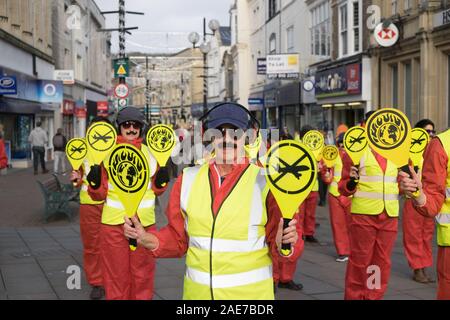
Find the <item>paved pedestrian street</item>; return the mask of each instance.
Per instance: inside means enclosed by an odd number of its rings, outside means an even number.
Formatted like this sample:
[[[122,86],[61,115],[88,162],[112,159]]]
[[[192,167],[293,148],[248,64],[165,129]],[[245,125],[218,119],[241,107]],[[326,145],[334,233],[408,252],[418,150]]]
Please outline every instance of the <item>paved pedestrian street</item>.
[[[58,217],[45,224],[39,220],[43,215],[43,199],[34,179],[44,180],[51,175],[33,177],[32,170],[27,170],[13,170],[0,179],[0,189],[4,190],[7,185],[14,186],[22,192],[12,192],[0,195],[0,200],[2,204],[1,217],[7,227],[0,227],[0,299],[43,299],[80,300],[89,299],[90,290],[82,271],[80,287],[70,290],[67,286],[76,286],[76,281],[70,278],[74,273],[70,266],[82,266],[82,248],[78,223],[77,205],[73,204],[71,208],[76,214],[71,223],[64,216]],[[304,253],[300,259],[294,280],[303,284],[304,288],[300,291],[293,291],[285,289],[277,289],[276,298],[290,300],[342,300],[344,295],[344,284],[346,264],[335,262],[335,252],[329,222],[327,207],[318,207],[317,216],[318,227],[316,236],[320,241],[320,245],[306,244]],[[435,299],[436,284],[420,284],[411,280],[411,273],[403,252],[401,227],[392,256],[392,271],[388,290],[385,296],[386,300],[400,300]],[[184,259],[158,259],[155,280],[155,299],[181,299],[184,268]],[[164,226],[167,222],[160,207],[166,207],[169,191],[158,200],[157,213],[158,226]],[[20,206],[24,202],[37,205],[28,213]],[[431,273],[435,277],[435,269]]]

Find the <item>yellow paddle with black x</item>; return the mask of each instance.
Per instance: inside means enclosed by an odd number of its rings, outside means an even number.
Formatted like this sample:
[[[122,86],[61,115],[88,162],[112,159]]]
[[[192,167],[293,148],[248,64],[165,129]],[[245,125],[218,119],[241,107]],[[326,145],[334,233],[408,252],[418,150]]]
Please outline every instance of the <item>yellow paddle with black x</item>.
[[[291,220],[299,207],[310,193],[317,178],[317,163],[315,157],[308,147],[303,144],[293,140],[283,140],[273,145],[266,155],[264,165],[267,183],[281,211],[284,222],[284,230],[288,227]],[[282,244],[281,253],[286,256],[290,254],[291,248],[290,244]]]

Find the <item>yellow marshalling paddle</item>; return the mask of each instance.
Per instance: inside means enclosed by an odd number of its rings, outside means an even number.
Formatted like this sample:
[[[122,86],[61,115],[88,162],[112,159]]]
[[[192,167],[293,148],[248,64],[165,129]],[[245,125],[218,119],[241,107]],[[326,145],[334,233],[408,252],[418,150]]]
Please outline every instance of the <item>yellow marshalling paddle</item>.
[[[131,218],[136,214],[140,204],[149,185],[150,173],[148,161],[143,153],[135,147],[129,144],[119,144],[114,148],[106,161],[105,165],[109,179],[117,192],[119,198],[124,207],[127,216]],[[135,251],[137,247],[137,239],[129,239],[130,250]]]
[[[287,228],[295,213],[302,203],[310,193],[317,178],[317,162],[313,154],[308,147],[303,144],[293,140],[283,140],[273,145],[266,155],[264,165],[267,182],[271,191],[275,198],[284,218],[284,228]],[[291,246],[283,244],[281,251],[283,255],[289,255],[291,251]]]

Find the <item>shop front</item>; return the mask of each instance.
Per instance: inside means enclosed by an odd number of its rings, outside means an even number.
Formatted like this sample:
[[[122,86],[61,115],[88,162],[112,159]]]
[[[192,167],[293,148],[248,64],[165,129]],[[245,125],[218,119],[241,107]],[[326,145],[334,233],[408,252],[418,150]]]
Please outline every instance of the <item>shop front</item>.
[[[372,109],[371,100],[371,86],[370,59],[361,55],[343,60],[340,60],[318,66],[315,76],[315,94],[317,102],[317,107],[311,108],[311,122],[315,122],[319,124],[324,131],[334,131],[341,124],[345,124],[350,127],[359,124],[364,118],[365,112]]]
[[[300,124],[302,111],[301,106],[301,95],[300,86],[298,82],[293,82],[280,87],[278,100],[280,120],[282,130],[286,127],[289,133],[293,136],[295,132],[300,130]]]
[[[280,92],[280,87],[281,81],[276,81],[269,84],[264,87],[264,106],[266,117],[266,129],[281,129],[281,120],[279,112],[278,104],[278,100]]]
[[[267,124],[266,123],[266,116],[264,107],[264,103],[263,92],[259,92],[259,93],[250,94],[250,96],[248,100],[248,108],[251,114],[257,119],[261,126],[261,128],[265,128]]]

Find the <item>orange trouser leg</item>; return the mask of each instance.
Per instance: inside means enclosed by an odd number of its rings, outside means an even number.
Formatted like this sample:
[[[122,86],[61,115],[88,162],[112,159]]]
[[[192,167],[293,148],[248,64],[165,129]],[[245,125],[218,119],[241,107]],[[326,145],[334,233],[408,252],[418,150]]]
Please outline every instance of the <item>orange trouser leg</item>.
[[[420,269],[432,266],[432,241],[434,230],[434,219],[425,217],[419,214],[414,207],[411,200],[406,200],[403,211],[403,241],[405,254],[409,265],[412,269]]]
[[[319,194],[316,190],[315,192],[311,192],[309,196],[306,198],[305,203],[305,209],[304,224],[303,228],[305,236],[313,236],[315,233],[315,222],[316,224],[315,217],[316,211]]]
[[[438,287],[437,298],[439,300],[450,300],[450,247],[446,247],[438,246],[437,269]]]
[[[279,256],[278,268],[278,272],[277,278],[281,282],[287,283],[293,280],[294,276],[297,266],[298,259],[295,261],[288,261]],[[304,250],[304,241],[302,238],[303,233],[302,229],[302,225],[300,223],[300,219],[301,214],[296,214],[293,219],[295,219],[298,221],[296,227],[297,232],[299,237],[299,241],[301,241],[300,252],[299,259],[302,254]]]
[[[348,226],[350,218],[350,206],[351,202],[348,198],[342,197],[343,203],[339,200],[341,199],[330,194],[328,195],[329,209],[330,219],[333,235],[335,247],[338,255],[350,255],[350,243],[348,231]]]
[[[83,245],[83,259],[84,269],[88,283],[92,286],[102,286],[103,283],[102,278],[102,273],[100,249],[100,239],[101,217],[103,205],[86,205],[80,204],[80,228],[81,238]]]
[[[150,300],[153,296],[153,284],[155,268],[155,260],[150,251],[142,247],[138,247],[136,251],[132,252],[129,248],[128,240],[124,237],[122,225],[114,226],[106,225],[102,224],[102,246],[101,251],[102,259],[104,284],[107,300]],[[152,228],[147,228],[147,232],[151,229]]]
[[[382,230],[376,224],[377,216],[369,217],[352,214],[352,220],[350,226],[350,243],[351,251],[346,271],[345,290],[345,300],[351,300],[374,299],[381,299],[386,291],[390,273],[391,263],[391,254],[395,241],[396,235],[396,231]],[[379,281],[373,281],[374,272],[377,272],[379,276]],[[397,224],[396,218],[386,223]],[[366,223],[367,219],[373,219],[373,224]]]

